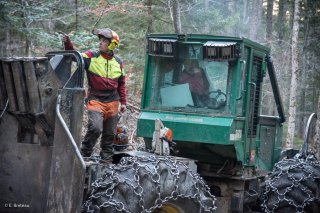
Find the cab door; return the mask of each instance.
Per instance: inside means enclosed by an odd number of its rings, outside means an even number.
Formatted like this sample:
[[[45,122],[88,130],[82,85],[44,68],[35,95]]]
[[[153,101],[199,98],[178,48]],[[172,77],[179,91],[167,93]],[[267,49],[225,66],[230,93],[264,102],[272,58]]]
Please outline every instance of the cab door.
[[[262,83],[266,68],[265,61],[265,54],[260,52],[253,51],[250,58],[250,66],[251,70],[248,81],[248,99],[247,103],[248,108],[247,113],[247,126],[248,126],[246,135],[247,139],[247,143],[246,148],[248,164],[253,165],[258,155],[259,155],[257,147],[257,143],[259,143],[259,138],[258,134],[259,134],[258,128],[259,124],[259,118],[261,105]]]

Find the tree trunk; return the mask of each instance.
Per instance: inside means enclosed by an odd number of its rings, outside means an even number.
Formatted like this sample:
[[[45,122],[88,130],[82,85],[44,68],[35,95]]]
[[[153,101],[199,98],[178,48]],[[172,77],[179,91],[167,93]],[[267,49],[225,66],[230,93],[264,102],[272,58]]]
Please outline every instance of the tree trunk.
[[[78,28],[78,0],[75,0],[75,29],[77,32]]]
[[[288,1],[288,9],[290,14],[292,14],[290,17],[289,23],[289,27],[291,28],[293,27],[294,19],[295,3],[294,1]]]
[[[273,13],[272,15],[273,11],[273,0],[268,0],[267,3],[267,7],[266,24],[266,39],[268,44],[269,42],[269,47],[270,45],[270,44],[272,37],[272,19]]]
[[[244,20],[247,19],[247,22],[243,24],[246,26],[250,24],[249,31],[249,38],[253,40],[255,40],[254,38],[256,35],[257,19],[257,17],[253,18],[256,14],[257,11],[255,7],[255,3],[258,1],[252,1],[248,0],[244,5],[244,10],[243,17],[244,15]],[[243,33],[247,31],[248,28],[244,28]],[[253,31],[254,32],[253,37],[251,31]]]
[[[6,47],[2,56],[5,57],[11,55],[12,55],[11,38],[10,29],[9,26],[6,30],[6,36],[5,47]]]
[[[294,17],[293,21],[292,38],[292,44],[291,55],[292,53],[291,62],[292,66],[291,87],[290,92],[289,109],[288,130],[287,134],[286,143],[286,148],[293,148],[294,136],[295,128],[297,97],[297,89],[299,77],[298,60],[298,50],[297,43],[298,45],[299,23],[300,15],[299,17],[300,10],[299,12],[300,1],[302,0],[295,0],[294,5]]]
[[[277,28],[278,32],[278,43],[282,48],[284,36],[284,24],[285,26],[284,19],[284,0],[279,0],[279,6],[278,19],[277,23],[278,29]]]
[[[244,31],[245,28],[244,28],[248,23],[249,22],[248,19],[249,19],[248,16],[248,8],[249,2],[247,0],[243,0],[243,6],[241,19],[243,20],[240,20],[239,27],[236,28],[240,28],[239,29],[236,36],[241,37],[243,37]]]
[[[153,24],[152,13],[152,0],[147,0],[146,4],[147,6],[147,33],[152,33]]]
[[[314,140],[317,147],[317,159],[320,160],[320,94],[318,98],[317,114],[316,132]]]
[[[249,38],[255,41],[258,41],[257,33],[262,21],[261,19],[263,2],[262,0],[254,0],[251,4],[251,11],[252,11],[250,19],[252,24],[251,25],[249,31]]]
[[[31,40],[27,37],[29,36],[26,36],[25,45],[25,55],[29,57],[30,55],[31,57],[31,47],[32,49],[31,44]]]
[[[31,44],[30,35],[28,31],[26,34],[25,32],[25,53],[22,55],[29,56],[31,55]],[[29,31],[30,23],[28,22],[29,20],[29,12],[28,10],[24,10],[23,13],[23,28],[25,28],[25,30]],[[21,3],[26,9],[27,7],[28,9],[29,5],[28,1],[22,0]]]
[[[181,34],[182,30],[181,29],[181,24],[180,9],[179,0],[172,0],[172,13],[174,29],[176,34]]]
[[[298,136],[302,138],[304,133],[305,125],[307,118],[308,120],[309,113],[307,109],[307,102],[308,96],[308,92],[311,88],[308,89],[309,86],[308,81],[310,74],[308,73],[307,64],[309,63],[308,48],[310,42],[309,31],[309,18],[310,20],[308,13],[308,2],[309,1],[305,0],[306,8],[304,15],[304,37],[302,55],[301,75],[300,84],[301,89],[300,90],[299,111],[300,111],[299,115],[297,117],[299,118],[298,127],[298,132],[297,130]]]
[[[209,34],[210,30],[209,25],[210,25],[209,21],[210,22],[209,20],[205,20],[205,24],[204,28],[203,33],[208,34]],[[205,0],[204,3],[206,13],[207,12],[210,12],[208,11],[209,9],[209,0]]]

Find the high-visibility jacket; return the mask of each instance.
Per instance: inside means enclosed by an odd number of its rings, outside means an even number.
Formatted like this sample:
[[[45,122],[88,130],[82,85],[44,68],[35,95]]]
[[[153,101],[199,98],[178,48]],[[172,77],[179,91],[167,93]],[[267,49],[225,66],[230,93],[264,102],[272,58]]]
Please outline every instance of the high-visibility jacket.
[[[123,64],[120,58],[119,58],[112,53],[110,56],[104,53],[87,51],[88,52],[82,53],[85,64],[85,68],[87,72],[88,83],[90,88],[89,89],[89,99],[96,99],[103,102],[109,102],[119,100],[121,104],[126,104],[125,76],[123,69]],[[75,50],[70,40],[65,43],[65,50]]]
[[[90,87],[89,90],[89,96],[97,98],[99,100],[107,102],[121,99],[120,100],[121,104],[126,104],[126,100],[125,81],[125,76],[123,70],[123,64],[120,58],[116,57],[118,56],[103,54],[105,53],[86,51],[88,52],[82,53],[85,63],[85,67],[87,71],[88,83]]]

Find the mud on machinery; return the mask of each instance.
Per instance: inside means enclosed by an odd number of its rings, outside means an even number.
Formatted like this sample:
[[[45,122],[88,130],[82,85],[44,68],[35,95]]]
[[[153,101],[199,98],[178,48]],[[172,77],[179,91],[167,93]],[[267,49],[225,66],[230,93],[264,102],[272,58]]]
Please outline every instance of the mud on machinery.
[[[114,164],[104,165],[97,161],[85,162],[78,149],[81,138],[84,87],[84,66],[82,56],[76,51],[49,52],[45,57],[27,58],[1,58],[0,73],[0,212],[13,212],[18,210],[13,205],[20,205],[24,212],[174,212],[318,212],[320,166],[317,159],[309,153],[308,144],[313,124],[316,119],[314,113],[309,120],[304,144],[301,150],[281,150],[282,124],[285,120],[281,100],[269,49],[250,40],[230,37],[221,37],[205,35],[167,35],[147,35],[146,58],[141,110],[137,125],[137,135],[144,138],[147,152],[121,150],[114,156]],[[196,97],[192,90],[192,83],[183,83],[179,80],[185,71],[187,60],[196,61],[207,83],[208,96],[204,101]],[[262,115],[261,105],[263,82],[267,75],[270,81],[277,110],[277,116]],[[172,141],[170,135],[170,131],[174,132]]]

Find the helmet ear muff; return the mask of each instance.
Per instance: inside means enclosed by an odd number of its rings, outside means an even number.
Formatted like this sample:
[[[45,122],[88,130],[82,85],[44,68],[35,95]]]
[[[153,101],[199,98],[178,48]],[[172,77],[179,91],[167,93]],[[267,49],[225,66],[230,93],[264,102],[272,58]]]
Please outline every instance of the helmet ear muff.
[[[108,49],[112,51],[116,48],[116,46],[114,42],[110,42],[109,46],[108,44]]]
[[[118,42],[114,39],[113,38],[110,42],[109,46],[108,44],[108,49],[112,51],[117,47],[119,46]]]

